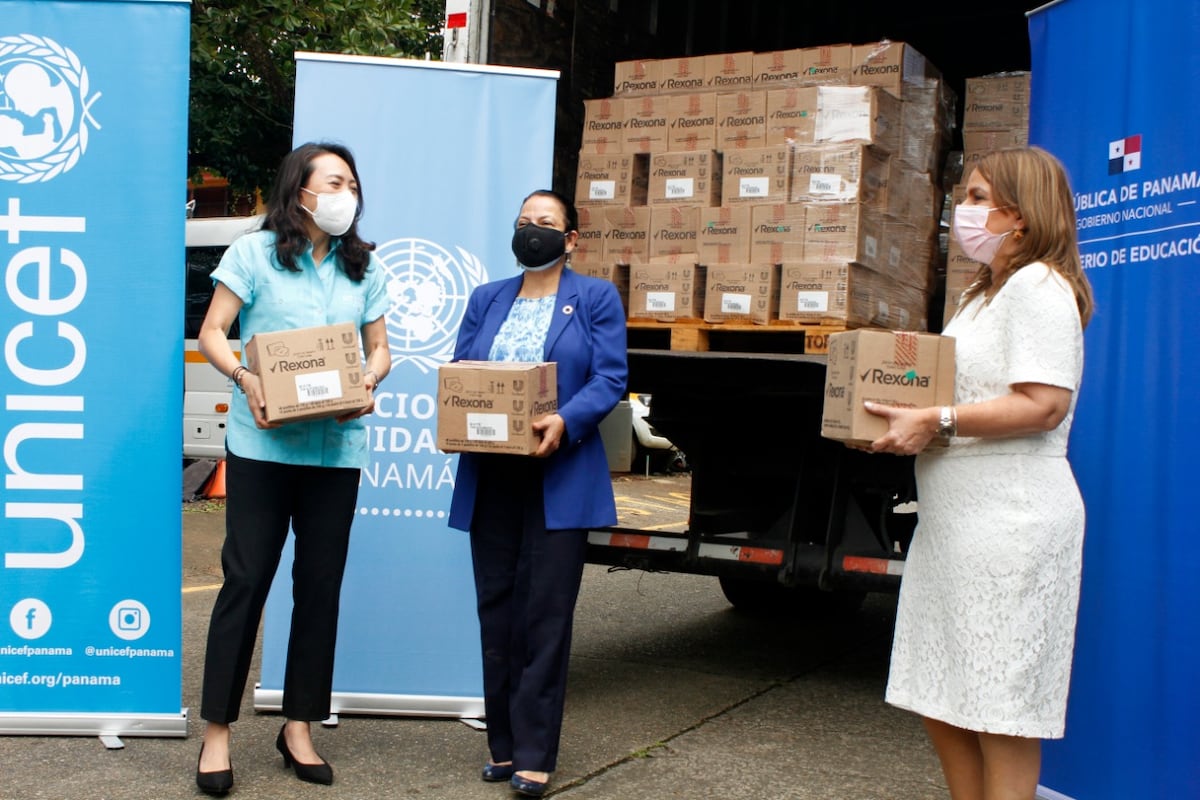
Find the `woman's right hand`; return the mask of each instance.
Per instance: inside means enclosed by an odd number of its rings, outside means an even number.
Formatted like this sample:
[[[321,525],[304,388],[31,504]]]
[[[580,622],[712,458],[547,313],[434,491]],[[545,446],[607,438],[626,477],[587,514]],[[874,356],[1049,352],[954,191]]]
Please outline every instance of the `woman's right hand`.
[[[260,429],[272,429],[280,427],[281,423],[268,421],[265,414],[266,403],[262,388],[262,383],[258,375],[246,370],[241,377],[240,386],[245,396],[256,425]]]

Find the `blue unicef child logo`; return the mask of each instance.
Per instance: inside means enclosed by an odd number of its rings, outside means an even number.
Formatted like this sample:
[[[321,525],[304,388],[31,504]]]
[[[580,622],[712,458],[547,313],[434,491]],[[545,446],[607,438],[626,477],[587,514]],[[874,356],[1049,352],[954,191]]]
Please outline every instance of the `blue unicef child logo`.
[[[29,34],[0,37],[0,180],[28,183],[48,181],[74,167],[87,148],[89,126],[100,129],[90,110],[101,93],[91,94],[87,71],[74,52],[52,40]]]

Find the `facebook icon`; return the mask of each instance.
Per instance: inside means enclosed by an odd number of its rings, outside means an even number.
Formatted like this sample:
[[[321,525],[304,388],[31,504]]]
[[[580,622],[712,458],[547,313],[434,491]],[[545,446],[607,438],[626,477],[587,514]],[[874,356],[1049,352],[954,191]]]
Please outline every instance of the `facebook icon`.
[[[48,606],[41,600],[34,598],[27,598],[17,602],[10,611],[10,626],[17,635],[25,639],[36,639],[41,637],[49,630],[52,620],[52,615]]]

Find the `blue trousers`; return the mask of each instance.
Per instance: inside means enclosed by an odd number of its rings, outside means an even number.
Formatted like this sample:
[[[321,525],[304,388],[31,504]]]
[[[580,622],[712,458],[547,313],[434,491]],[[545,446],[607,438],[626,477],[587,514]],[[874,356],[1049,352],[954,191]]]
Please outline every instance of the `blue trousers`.
[[[574,609],[581,582],[586,550],[586,530],[545,530],[542,460],[516,456],[491,456],[483,461],[470,536],[482,644],[484,696],[490,756],[495,762],[513,761],[515,769],[551,772],[556,768],[563,714]]]

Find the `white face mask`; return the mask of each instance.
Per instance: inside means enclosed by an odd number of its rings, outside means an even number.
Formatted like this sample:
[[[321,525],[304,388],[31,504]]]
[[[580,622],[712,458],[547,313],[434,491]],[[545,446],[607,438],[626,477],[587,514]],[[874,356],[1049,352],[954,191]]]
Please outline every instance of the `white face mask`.
[[[354,221],[358,206],[357,198],[350,190],[328,193],[316,193],[302,187],[302,190],[317,197],[317,207],[315,211],[309,211],[317,226],[326,233],[332,236],[340,236],[349,230]]]
[[[968,257],[985,264],[990,264],[1004,241],[1011,231],[999,234],[993,233],[987,229],[988,215],[1001,207],[989,207],[977,205],[965,205],[959,204],[954,210],[952,233]]]

